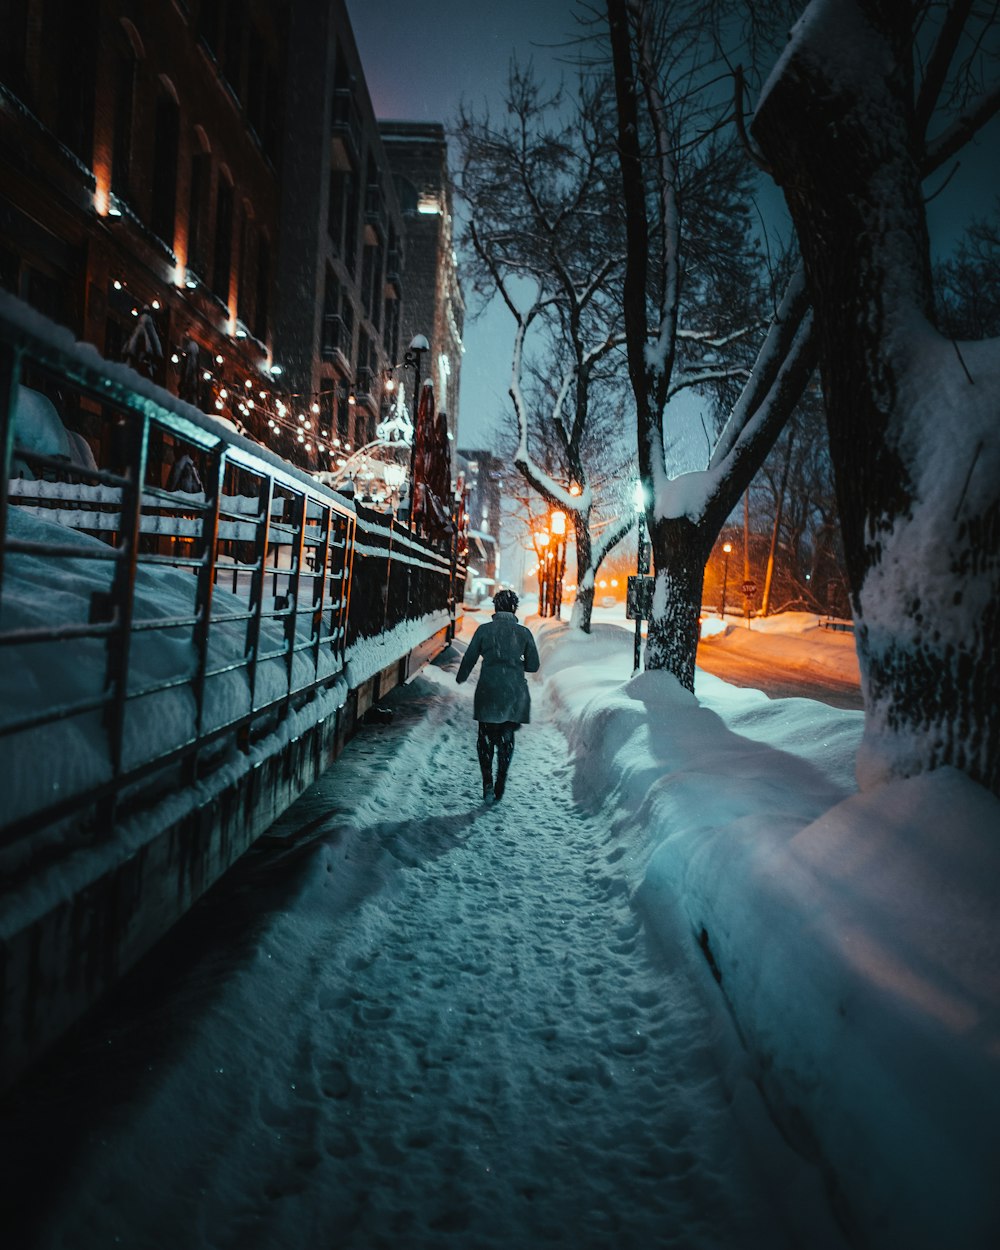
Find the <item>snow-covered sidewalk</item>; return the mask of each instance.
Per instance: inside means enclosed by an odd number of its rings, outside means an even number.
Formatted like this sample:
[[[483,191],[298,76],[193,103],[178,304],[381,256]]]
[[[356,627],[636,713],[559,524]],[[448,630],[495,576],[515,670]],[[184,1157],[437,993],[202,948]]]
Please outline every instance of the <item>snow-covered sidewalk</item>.
[[[475,1247],[736,1250],[840,1247],[818,1174],[787,1148],[771,1125],[709,971],[681,922],[672,932],[664,911],[655,937],[643,924],[630,894],[636,839],[610,806],[577,784],[564,736],[544,720],[543,683],[535,684],[536,722],[521,732],[507,795],[495,808],[480,803],[469,687],[454,686],[455,653],[396,696],[397,719],[359,736],[331,772],[290,811],[229,887],[230,903],[206,899],[199,922],[209,943],[179,983],[129,1025],[106,1026],[117,1078],[111,1098],[92,1097],[82,1138],[47,1178],[52,1192],[19,1213],[43,1227],[40,1246],[299,1250],[303,1247]],[[103,1036],[61,1081],[95,1086],[111,1063],[99,1054]],[[5,1137],[49,1136],[27,1100]],[[233,937],[233,896],[260,917]],[[30,1147],[4,1169],[16,1185]],[[172,1035],[164,1045],[145,1012]]]
[[[1000,843],[1000,802],[952,769],[858,793],[853,773],[864,717],[806,699],[773,699],[699,673],[697,700],[663,673],[631,678],[631,641],[620,628],[598,625],[588,638],[536,620],[543,669],[534,683],[535,722],[521,732],[508,793],[496,808],[480,804],[469,687],[454,686],[455,653],[395,694],[396,720],[365,731],[176,936],[169,955],[139,971],[123,1007],[59,1067],[26,1085],[0,1125],[0,1174],[14,1199],[14,1245],[83,1250],[120,1243],[146,1250],[360,1248],[683,1247],[687,1250],[841,1246],[823,1186],[833,1191],[854,1243],[884,1250],[993,1250],[1000,1230],[994,1187],[1000,1155]],[[793,1151],[767,1117],[762,1088]]]

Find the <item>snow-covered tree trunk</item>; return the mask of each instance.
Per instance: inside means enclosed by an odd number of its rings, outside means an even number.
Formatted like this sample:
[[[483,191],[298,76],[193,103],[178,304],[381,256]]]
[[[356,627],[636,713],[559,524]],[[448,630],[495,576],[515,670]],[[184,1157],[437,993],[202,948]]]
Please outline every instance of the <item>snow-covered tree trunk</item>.
[[[676,676],[685,688],[693,691],[705,565],[708,555],[703,530],[684,517],[659,520],[651,539],[657,557],[652,614],[648,627],[645,661],[647,669],[664,669]]]
[[[934,329],[929,247],[921,184],[935,158],[923,142],[929,104],[912,80],[915,6],[898,0],[817,0],[808,7],[759,102],[751,131],[781,184],[798,234],[818,331],[821,368],[866,705],[866,741],[858,765],[862,785],[951,764],[1000,794],[1000,437],[1000,341],[955,344]]]
[[[589,518],[575,513],[573,517],[575,540],[577,569],[576,574],[577,587],[570,619],[571,628],[577,629],[590,634],[595,591],[596,571],[594,567]]]

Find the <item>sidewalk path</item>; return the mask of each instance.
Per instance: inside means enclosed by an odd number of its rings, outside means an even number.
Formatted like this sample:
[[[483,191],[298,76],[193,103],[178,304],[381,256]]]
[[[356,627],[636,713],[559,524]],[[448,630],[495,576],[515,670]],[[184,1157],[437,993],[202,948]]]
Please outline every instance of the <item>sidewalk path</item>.
[[[778,1141],[746,1075],[728,1018],[711,1014],[686,942],[672,951],[650,944],[630,904],[610,813],[583,811],[574,801],[565,742],[541,720],[520,731],[507,795],[495,808],[481,804],[469,686],[455,687],[453,653],[399,694],[394,722],[361,734],[338,763],[281,821],[237,885],[194,922],[204,930],[182,980],[133,1023],[102,1024],[128,1073],[87,1107],[88,1129],[35,1218],[44,1247],[243,1250],[504,1248],[774,1250],[801,1243],[804,1220],[812,1248],[839,1244],[812,1176]],[[93,1086],[103,1062],[93,1039],[66,1083]]]

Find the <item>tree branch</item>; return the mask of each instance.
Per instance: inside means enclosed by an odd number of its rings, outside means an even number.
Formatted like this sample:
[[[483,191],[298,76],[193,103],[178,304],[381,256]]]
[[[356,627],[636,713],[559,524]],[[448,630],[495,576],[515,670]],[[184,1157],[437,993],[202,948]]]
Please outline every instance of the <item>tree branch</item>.
[[[732,449],[770,391],[791,349],[797,333],[807,314],[809,303],[803,267],[799,266],[790,280],[756,359],[748,381],[734,407],[719,438],[709,464],[710,470],[718,467]]]
[[[984,95],[962,116],[957,119],[940,135],[928,145],[921,175],[926,177],[962,149],[979,129],[986,125],[1000,109],[1000,86]]]
[[[973,6],[973,0],[955,0],[947,12],[936,42],[927,63],[923,81],[920,87],[915,108],[915,121],[919,135],[925,135],[963,31]]]

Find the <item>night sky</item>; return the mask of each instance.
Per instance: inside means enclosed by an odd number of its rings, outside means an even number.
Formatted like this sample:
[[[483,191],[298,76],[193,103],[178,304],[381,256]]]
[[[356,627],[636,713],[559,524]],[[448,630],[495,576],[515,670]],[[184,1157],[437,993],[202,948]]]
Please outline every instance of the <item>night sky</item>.
[[[485,101],[492,110],[500,109],[512,52],[523,62],[533,58],[537,68],[554,82],[562,68],[555,58],[566,54],[558,45],[577,32],[571,0],[510,0],[487,6],[460,0],[346,0],[377,117],[439,122],[451,126],[463,99],[480,111]],[[509,410],[508,388],[513,324],[507,311],[493,306],[474,322],[467,318],[464,338],[466,349],[462,370],[459,442],[462,447],[490,446],[495,419]]]
[[[480,111],[484,103],[499,111],[512,53],[523,63],[532,58],[541,75],[554,84],[563,69],[559,59],[573,54],[565,42],[579,33],[573,0],[507,0],[487,6],[456,0],[346,0],[377,117],[438,122],[451,127],[463,99]],[[467,319],[461,389],[459,444],[469,447],[490,445],[498,420],[507,418],[512,323],[507,312],[496,305],[473,322]],[[1000,190],[1000,116],[963,151],[958,169],[927,208],[932,244],[937,254],[946,254],[972,216],[987,216]],[[783,205],[773,187],[763,187],[760,203],[773,229],[787,229]],[[927,196],[936,192],[950,172],[951,165],[927,181]]]

